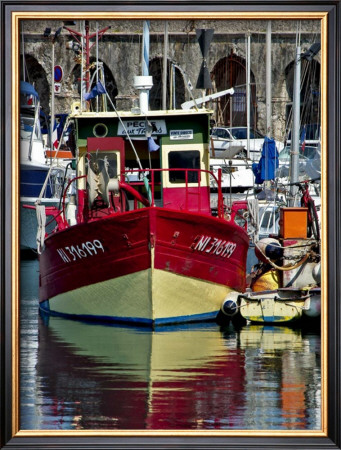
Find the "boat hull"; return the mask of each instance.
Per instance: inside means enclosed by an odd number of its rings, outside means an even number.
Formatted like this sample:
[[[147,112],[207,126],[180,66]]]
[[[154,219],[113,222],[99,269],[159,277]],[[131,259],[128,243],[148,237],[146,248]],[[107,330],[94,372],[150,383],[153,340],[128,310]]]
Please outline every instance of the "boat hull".
[[[75,318],[137,323],[151,325],[209,320],[214,320],[224,299],[231,291],[244,292],[248,236],[239,226],[215,218],[198,214],[155,208],[145,208],[113,216],[94,222],[74,226],[53,235],[45,240],[45,248],[40,257],[40,307],[53,314],[67,315]]]
[[[286,323],[295,322],[299,320],[306,320],[319,318],[320,314],[320,289],[312,288],[310,292],[292,288],[288,288],[269,291],[253,292],[246,296],[242,296],[240,304],[240,311],[243,318],[254,323]]]
[[[37,239],[38,225],[36,209],[35,208],[38,197],[20,197],[20,250],[37,256]],[[41,205],[48,207],[54,207],[58,208],[60,201],[58,198],[43,198],[39,200]],[[50,233],[55,227],[55,223],[53,222],[46,226],[46,232]],[[28,205],[32,208],[27,208]],[[47,223],[50,221],[47,218]]]
[[[41,164],[22,164],[20,170],[20,196],[25,197],[34,197],[38,198],[40,195],[48,174],[49,170],[49,166]],[[47,183],[45,192],[44,193],[44,197],[48,198],[52,197],[51,184]]]

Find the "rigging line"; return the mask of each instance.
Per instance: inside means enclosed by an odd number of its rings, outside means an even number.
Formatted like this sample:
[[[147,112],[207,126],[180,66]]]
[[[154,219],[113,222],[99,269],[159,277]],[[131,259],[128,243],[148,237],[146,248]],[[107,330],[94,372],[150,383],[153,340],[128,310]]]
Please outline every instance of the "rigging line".
[[[136,160],[140,168],[140,170],[143,170],[143,168],[139,158],[136,150],[131,139],[127,129],[126,128],[116,108],[107,91],[105,85],[104,88],[106,95],[110,102],[124,130],[132,148],[135,154]]]
[[[64,126],[58,145],[56,152],[54,156],[47,174],[43,185],[38,198],[36,201],[36,204],[40,204],[43,194],[45,191],[50,178],[51,173],[53,169],[56,169],[56,166],[54,166],[55,161],[56,163],[58,153],[66,131],[69,125],[70,121],[69,117],[67,117]]]

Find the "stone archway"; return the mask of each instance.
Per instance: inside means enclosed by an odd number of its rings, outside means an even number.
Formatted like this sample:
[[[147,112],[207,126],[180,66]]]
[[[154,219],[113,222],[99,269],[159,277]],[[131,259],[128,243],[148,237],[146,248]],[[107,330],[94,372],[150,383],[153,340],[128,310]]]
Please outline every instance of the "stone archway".
[[[230,55],[219,60],[215,65],[211,73],[211,77],[217,92],[225,90],[233,87],[235,91],[234,96],[225,96],[221,97],[216,100],[215,117],[216,123],[220,125],[233,126],[246,126],[247,122],[246,91],[246,63],[245,59],[238,56],[231,51]],[[251,78],[250,123],[252,128],[256,128],[257,116],[256,87],[254,74],[251,71]]]
[[[167,61],[167,82],[166,105],[166,109],[180,109],[182,104],[185,100],[185,90],[184,81],[180,71],[172,62],[169,58]],[[163,89],[162,85],[163,63],[163,58],[159,57],[154,57],[149,64],[149,73],[153,78],[153,86],[150,92],[149,98],[150,110],[158,110],[162,109],[162,101]]]
[[[103,62],[99,61],[103,66],[105,83],[105,87],[109,95],[115,106],[115,98],[118,94],[118,91],[115,79],[111,71],[107,65]],[[81,81],[80,83],[81,75],[81,64],[76,64],[73,69],[70,76],[70,80],[72,87],[73,91],[77,92],[80,97],[81,93]],[[90,80],[92,80],[90,90],[96,85],[96,76],[94,76],[95,68],[95,58],[90,58],[90,67],[91,65],[90,74]],[[107,110],[109,111],[114,110],[109,102],[107,102]]]
[[[314,124],[320,124],[321,120],[320,115],[320,63],[314,59],[310,61],[301,57],[301,84],[300,107],[300,117],[301,125]],[[285,68],[285,76],[287,93],[291,101],[287,106],[286,115],[286,121],[289,127],[291,126],[294,77],[294,60]]]
[[[45,114],[48,115],[50,114],[50,106],[49,101],[50,95],[48,94],[50,90],[50,86],[47,79],[46,73],[43,67],[36,58],[30,55],[25,54],[24,62],[25,68],[25,74],[23,73],[23,69],[22,67],[21,79],[28,82],[33,85],[39,96],[40,100],[41,107]]]

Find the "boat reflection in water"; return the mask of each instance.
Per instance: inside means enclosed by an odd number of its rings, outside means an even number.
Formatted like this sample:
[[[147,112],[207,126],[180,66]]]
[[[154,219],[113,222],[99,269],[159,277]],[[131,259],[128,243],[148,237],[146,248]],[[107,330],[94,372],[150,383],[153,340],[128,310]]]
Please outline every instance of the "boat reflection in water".
[[[168,327],[154,333],[150,330],[88,324],[49,316],[47,326],[40,327],[40,344],[37,369],[39,377],[48,381],[46,394],[58,401],[57,405],[51,403],[51,412],[60,410],[62,402],[75,404],[73,428],[158,429],[186,428],[194,429],[236,426],[234,409],[243,407],[245,400],[243,389],[245,377],[243,352],[238,350],[228,351],[216,325]],[[221,392],[229,394],[221,402]]]
[[[240,348],[245,350],[245,387],[247,403],[245,409],[250,416],[245,422],[250,422],[252,416],[255,429],[273,428],[301,430],[321,427],[319,415],[309,418],[309,414],[321,408],[320,388],[321,384],[320,335],[310,331],[305,334],[299,329],[277,326],[252,325],[242,329],[240,333]],[[267,415],[264,417],[264,405],[266,405]],[[310,420],[316,421],[313,428]]]
[[[215,324],[192,325],[162,328],[158,331],[117,326],[97,325],[48,316],[39,319],[39,343],[36,369],[39,382],[36,396],[39,429],[108,429],[112,430],[143,429],[154,430],[177,429],[197,430],[202,429],[234,430],[259,429],[320,429],[320,342],[317,334],[303,335],[301,331],[284,327],[246,326],[239,330],[232,328],[221,329]],[[22,426],[26,419],[22,415]]]

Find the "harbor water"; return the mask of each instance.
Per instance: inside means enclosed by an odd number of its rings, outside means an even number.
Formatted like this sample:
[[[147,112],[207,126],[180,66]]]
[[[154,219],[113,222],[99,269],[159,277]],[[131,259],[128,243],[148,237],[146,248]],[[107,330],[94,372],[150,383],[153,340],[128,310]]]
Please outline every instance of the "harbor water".
[[[38,260],[21,262],[20,355],[20,429],[26,430],[228,430],[321,430],[321,396],[320,331],[280,326],[246,325],[238,330],[231,325],[222,328],[213,323],[168,327],[155,331],[138,328],[88,323],[61,318],[41,316],[38,311]]]

